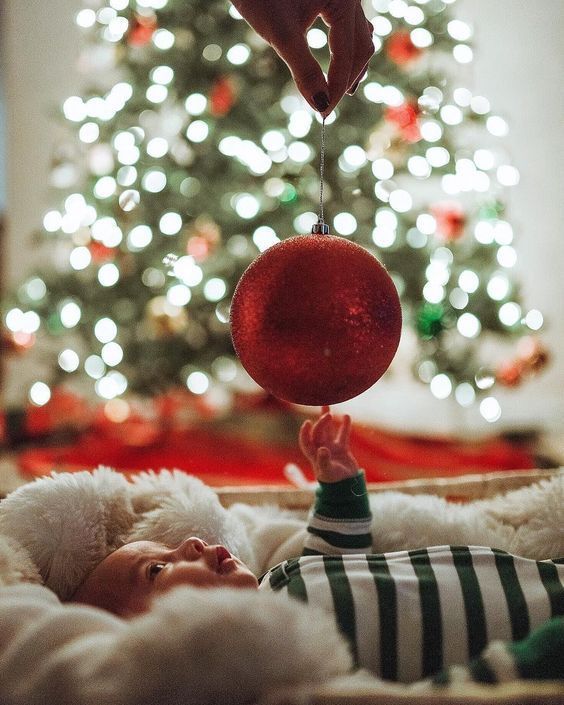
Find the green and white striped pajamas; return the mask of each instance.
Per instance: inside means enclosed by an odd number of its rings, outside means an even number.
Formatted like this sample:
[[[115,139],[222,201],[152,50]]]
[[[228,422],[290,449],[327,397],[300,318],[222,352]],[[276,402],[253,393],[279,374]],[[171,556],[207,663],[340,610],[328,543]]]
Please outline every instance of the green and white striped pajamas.
[[[491,641],[478,658],[474,659],[466,666],[450,666],[439,673],[426,683],[436,686],[446,686],[457,683],[474,682],[493,684],[521,679],[533,679],[537,680],[550,679],[564,679],[564,617],[554,617],[535,629],[523,640],[516,642]]]
[[[466,664],[479,657],[488,643],[495,640],[517,642],[552,617],[564,615],[564,567],[549,561],[538,562],[514,556],[499,550],[476,546],[440,546],[375,555],[371,553],[371,518],[364,478],[360,475],[334,484],[320,484],[310,519],[303,555],[274,567],[262,578],[260,588],[286,592],[292,596],[332,611],[341,630],[349,640],[356,665],[370,670],[385,679],[410,682],[433,675],[454,664]]]

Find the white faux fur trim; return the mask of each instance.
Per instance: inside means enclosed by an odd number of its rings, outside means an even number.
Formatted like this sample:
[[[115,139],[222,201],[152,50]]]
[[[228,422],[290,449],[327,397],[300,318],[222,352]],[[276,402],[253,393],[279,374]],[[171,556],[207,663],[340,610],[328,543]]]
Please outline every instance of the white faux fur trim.
[[[507,546],[507,551],[539,560],[564,557],[564,469],[552,478],[508,493],[499,495],[492,499],[475,503],[476,511],[497,528],[502,527],[511,533],[511,538]]]
[[[0,586],[5,586],[17,584],[23,582],[28,582],[42,584],[42,579],[35,565],[28,552],[19,544],[14,540],[6,536],[0,535]]]
[[[157,474],[150,472],[135,476],[130,487],[131,500],[138,517],[127,536],[127,542],[143,540],[159,541],[172,546],[177,545],[186,538],[193,535],[211,543],[222,544],[252,568],[256,568],[255,556],[244,524],[235,514],[226,510],[220,503],[216,493],[199,479],[178,470],[170,471],[164,470]]]
[[[400,550],[406,550],[437,545],[479,545],[503,548],[509,544],[513,535],[513,529],[498,523],[486,516],[472,503],[464,505],[450,503],[443,498],[433,495],[421,495],[413,496],[396,492],[387,492],[371,496],[370,501],[373,518],[372,530],[374,552],[379,553]]]
[[[159,702],[176,702],[174,694],[178,689],[178,703],[185,705],[232,705],[254,702],[260,694],[279,687],[310,683],[319,684],[332,676],[345,673],[351,669],[352,662],[348,647],[338,632],[333,618],[322,611],[283,596],[246,590],[196,590],[188,588],[178,588],[168,593],[155,603],[150,613],[133,621],[120,649],[125,663],[147,662],[142,681],[133,679],[128,686],[132,701],[139,705],[152,705]],[[145,656],[149,650],[153,656],[149,663]]]
[[[564,556],[564,471],[549,479],[490,499],[461,504],[450,503],[440,497],[432,495],[409,495],[396,492],[386,492],[372,495],[370,501],[373,514],[373,550],[378,553],[399,550],[406,550],[436,545],[478,545],[496,547],[524,557],[539,560]]]
[[[12,492],[0,505],[0,532],[11,537],[24,547],[35,563],[44,583],[64,599],[70,597],[88,573],[109,553],[123,543],[123,536],[132,524],[134,516],[127,492],[128,482],[121,474],[102,468],[93,473],[86,472],[57,474],[39,479]]]

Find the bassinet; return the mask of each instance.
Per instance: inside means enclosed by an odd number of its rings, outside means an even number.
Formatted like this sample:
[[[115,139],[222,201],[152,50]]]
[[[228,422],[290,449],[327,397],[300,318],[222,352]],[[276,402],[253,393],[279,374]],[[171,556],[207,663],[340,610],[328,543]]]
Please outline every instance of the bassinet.
[[[564,673],[562,681],[518,681],[495,686],[460,685],[450,686],[448,691],[418,692],[381,681],[367,674],[359,673],[327,682],[313,692],[300,692],[288,691],[272,694],[269,698],[259,701],[255,705],[459,705],[564,705]],[[410,494],[432,494],[443,497],[452,502],[466,502],[472,500],[488,499],[500,494],[564,474],[564,470],[544,470],[506,471],[449,478],[420,479],[369,485],[369,492],[376,493],[392,490]],[[216,490],[220,500],[225,507],[240,503],[251,505],[274,505],[284,509],[306,512],[312,504],[313,489],[300,489],[264,487],[224,487]]]

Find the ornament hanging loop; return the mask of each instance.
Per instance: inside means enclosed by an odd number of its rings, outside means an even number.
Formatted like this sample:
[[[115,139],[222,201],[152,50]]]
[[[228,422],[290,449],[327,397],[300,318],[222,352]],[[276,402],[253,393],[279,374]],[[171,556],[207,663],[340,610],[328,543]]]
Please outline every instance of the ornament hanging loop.
[[[329,227],[326,223],[319,221],[312,226],[312,234],[317,234],[328,235],[329,233]]]
[[[318,234],[329,235],[329,226],[324,221],[324,206],[323,202],[324,186],[324,176],[325,154],[325,118],[322,119],[321,138],[320,165],[320,207],[318,221],[312,227],[312,234]]]

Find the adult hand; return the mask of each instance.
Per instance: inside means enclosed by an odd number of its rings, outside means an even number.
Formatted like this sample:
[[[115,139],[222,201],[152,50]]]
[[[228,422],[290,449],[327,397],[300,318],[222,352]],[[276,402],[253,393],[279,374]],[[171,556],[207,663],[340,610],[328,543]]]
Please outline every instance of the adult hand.
[[[287,64],[299,90],[310,105],[324,116],[328,115],[342,98],[345,92],[354,93],[374,52],[372,37],[373,27],[364,14],[360,0],[232,0],[234,6],[257,33],[267,41]],[[307,31],[319,15],[329,27],[329,44],[331,59],[327,80],[309,48],[306,37]]]
[[[349,447],[349,441],[351,425],[351,419],[349,415],[345,415],[342,422],[336,426],[328,407],[324,406],[320,417],[314,424],[309,419],[303,423],[300,430],[299,439],[300,447],[305,456],[309,460],[317,480],[327,483],[331,483],[355,476],[359,472],[358,463],[351,453]]]

